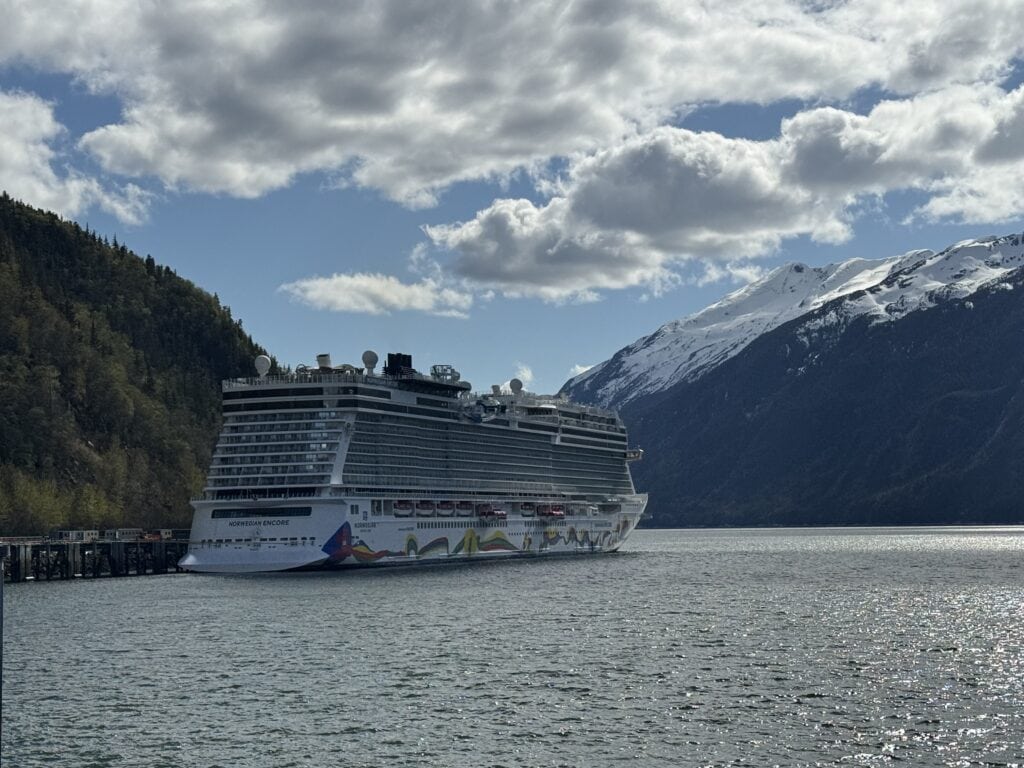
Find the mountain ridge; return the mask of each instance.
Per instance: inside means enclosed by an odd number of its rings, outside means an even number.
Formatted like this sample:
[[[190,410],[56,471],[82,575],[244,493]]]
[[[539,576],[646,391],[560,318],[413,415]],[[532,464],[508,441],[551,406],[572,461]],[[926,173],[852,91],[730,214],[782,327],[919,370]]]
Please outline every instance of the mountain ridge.
[[[649,494],[654,525],[696,525],[975,524],[1020,522],[1024,479],[1017,458],[1024,449],[1024,355],[1018,340],[1024,324],[1024,268],[1020,267],[964,297],[950,299],[925,312],[910,312],[901,322],[885,323],[860,314],[840,334],[827,325],[825,343],[804,344],[799,317],[759,337],[743,352],[702,377],[627,403],[622,412],[634,440],[645,448],[645,459],[633,467],[637,485]]]
[[[934,306],[937,301],[967,295],[1024,263],[1021,234],[961,241],[939,252],[915,250],[881,259],[853,259],[816,268],[797,263],[786,264],[695,314],[665,324],[654,332],[617,351],[612,357],[566,382],[559,391],[577,401],[617,408],[634,399],[664,390],[682,381],[693,381],[742,351],[754,339],[794,319],[808,315],[831,303],[837,314],[821,322],[847,322],[862,314],[895,321],[910,312]]]

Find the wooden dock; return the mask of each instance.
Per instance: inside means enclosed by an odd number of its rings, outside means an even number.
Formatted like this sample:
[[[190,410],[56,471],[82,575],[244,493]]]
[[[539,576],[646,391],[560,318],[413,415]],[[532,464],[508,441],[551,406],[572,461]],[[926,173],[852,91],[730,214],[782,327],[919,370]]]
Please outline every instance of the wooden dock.
[[[6,547],[7,555],[4,561],[4,580],[8,582],[41,581],[152,575],[182,572],[177,563],[187,552],[188,540],[151,540],[143,539],[131,541],[101,540],[87,542],[77,541],[49,541],[42,539],[7,539],[0,540],[0,546]]]

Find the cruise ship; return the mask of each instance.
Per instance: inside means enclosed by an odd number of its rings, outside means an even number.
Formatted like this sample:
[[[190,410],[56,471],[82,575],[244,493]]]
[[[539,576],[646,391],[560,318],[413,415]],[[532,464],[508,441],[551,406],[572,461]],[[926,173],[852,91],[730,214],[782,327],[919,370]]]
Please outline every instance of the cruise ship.
[[[369,350],[362,355],[362,366],[332,365],[330,355],[319,355],[315,366],[302,366],[284,375],[270,375],[271,361],[262,355],[256,359],[256,377],[223,381],[223,424],[202,497],[195,499],[189,549],[179,565],[191,571],[234,573],[341,568],[611,552],[620,547],[642,516],[648,497],[635,491],[628,465],[643,453],[629,447],[625,428],[615,412],[525,392],[519,380],[477,394],[451,365],[431,365],[429,376],[414,370],[409,354],[389,353],[382,372],[375,372],[378,356]]]

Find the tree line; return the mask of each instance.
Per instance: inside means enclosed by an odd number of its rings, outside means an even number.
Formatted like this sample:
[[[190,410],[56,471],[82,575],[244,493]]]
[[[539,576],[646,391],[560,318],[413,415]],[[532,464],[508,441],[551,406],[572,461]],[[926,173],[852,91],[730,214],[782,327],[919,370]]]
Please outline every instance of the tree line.
[[[70,221],[15,201],[5,193],[0,194],[0,535],[31,535],[62,527],[187,527],[190,517],[189,499],[200,491],[220,422],[220,380],[249,373],[254,356],[264,353],[218,299],[167,268]]]

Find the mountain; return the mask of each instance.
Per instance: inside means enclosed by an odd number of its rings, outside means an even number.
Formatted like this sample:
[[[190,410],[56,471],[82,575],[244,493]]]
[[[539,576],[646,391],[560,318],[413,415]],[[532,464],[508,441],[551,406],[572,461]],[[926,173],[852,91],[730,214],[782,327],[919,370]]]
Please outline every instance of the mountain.
[[[0,534],[39,534],[56,527],[181,527],[190,519],[188,499],[200,489],[221,418],[219,380],[248,372],[254,357],[262,352],[218,300],[170,270],[55,215],[16,202],[0,194]]]
[[[964,242],[938,253],[922,250],[879,260],[856,259],[815,269],[802,264],[787,264],[694,315],[668,324],[617,352],[610,359],[569,380],[560,391],[577,401],[617,408],[634,399],[666,389],[680,382],[694,380],[744,350],[754,339],[798,317],[809,315],[839,300],[836,319],[849,320],[863,314],[892,320],[949,298],[967,296],[982,285],[1022,265],[1023,248],[1019,236]]]
[[[1024,454],[1024,250],[1021,235],[960,243],[939,253],[921,251],[875,262],[850,262],[817,270],[789,264],[707,310],[647,337],[653,365],[648,375],[636,363],[645,348],[642,340],[616,355],[602,369],[617,368],[624,376],[607,378],[590,392],[619,402],[633,441],[645,449],[645,458],[633,467],[637,486],[651,494],[649,510],[658,525],[764,525],[1006,523],[1024,521],[1024,478],[1018,457]],[[690,343],[703,324],[717,352],[713,355]],[[665,361],[672,349],[684,349],[684,360]],[[626,393],[625,374],[644,391]]]

